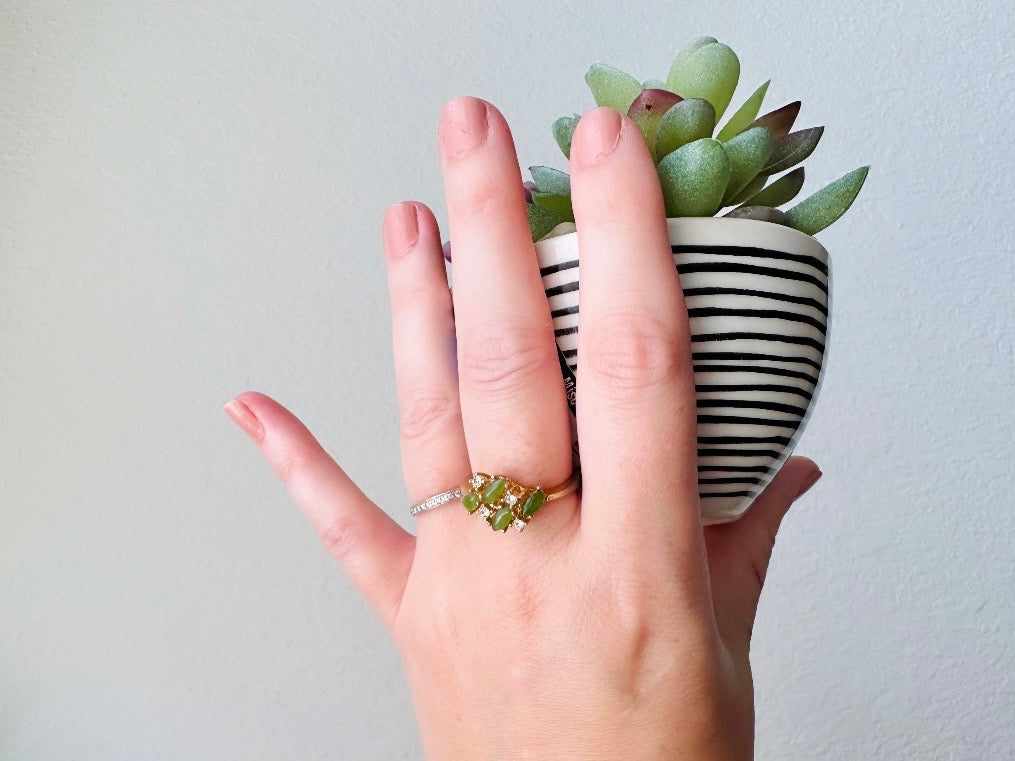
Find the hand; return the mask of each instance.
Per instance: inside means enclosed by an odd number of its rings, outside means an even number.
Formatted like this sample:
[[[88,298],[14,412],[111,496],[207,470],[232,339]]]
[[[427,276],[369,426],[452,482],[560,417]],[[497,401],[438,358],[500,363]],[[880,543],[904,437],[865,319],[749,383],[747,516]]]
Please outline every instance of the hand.
[[[605,106],[584,114],[576,130],[570,159],[573,200],[582,261],[577,408],[583,484],[580,493],[547,503],[523,532],[496,533],[457,501],[419,515],[414,538],[365,496],[290,412],[263,394],[246,391],[226,408],[248,431],[348,575],[386,624],[403,657],[426,756],[437,759],[743,759],[753,754],[753,689],[748,655],[754,616],[777,530],[789,505],[821,475],[810,459],[792,457],[744,517],[735,523],[701,528],[697,491],[695,398],[687,314],[668,242],[660,185],[648,151],[633,122]],[[404,478],[412,503],[460,484],[474,471],[506,474],[524,483],[550,485],[565,481],[571,469],[570,426],[550,317],[529,232],[512,136],[502,115],[484,100],[462,96],[445,107],[440,124],[441,151],[454,253],[454,290],[448,289],[438,226],[432,212],[419,202],[394,206],[386,214],[384,233],[392,314]]]

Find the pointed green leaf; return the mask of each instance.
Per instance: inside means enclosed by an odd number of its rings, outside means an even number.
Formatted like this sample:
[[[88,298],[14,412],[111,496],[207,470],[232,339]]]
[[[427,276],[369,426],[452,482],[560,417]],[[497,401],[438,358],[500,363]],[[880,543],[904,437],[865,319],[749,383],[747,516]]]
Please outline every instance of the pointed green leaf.
[[[744,201],[743,205],[777,207],[795,198],[803,185],[805,173],[804,167],[799,167],[779,178],[760,191],[750,196]],[[764,179],[766,175],[758,175]]]
[[[829,226],[845,213],[855,199],[867,176],[870,166],[863,166],[834,181],[787,211],[786,214],[789,225],[809,235],[813,235],[817,232]]]
[[[742,203],[762,189],[767,179],[766,175],[758,175],[747,184],[734,198],[730,199],[729,203],[724,204],[724,206],[735,205]]]
[[[554,138],[566,158],[569,158],[571,143],[574,132],[580,119],[578,113],[571,116],[564,116],[557,119],[552,126],[552,130]]]
[[[710,137],[715,126],[715,110],[707,100],[700,98],[690,98],[679,102],[668,110],[658,124],[656,136],[656,156],[662,158],[684,145],[703,138]]]
[[[541,192],[534,192],[532,195],[534,204],[543,208],[548,209],[553,212],[563,221],[575,222],[572,207],[570,195]]]
[[[674,62],[667,78],[667,89],[686,98],[704,98],[712,104],[716,113],[716,119],[721,118],[729,103],[739,80],[740,62],[733,50],[724,44],[716,42],[712,42],[703,45],[686,54],[681,53]]]
[[[526,207],[529,226],[533,242],[537,241],[546,235],[558,224],[563,221],[552,211],[544,207],[533,204],[527,204]]]
[[[641,94],[633,101],[627,115],[637,126],[644,138],[655,163],[659,160],[656,155],[656,138],[659,122],[672,106],[682,101],[681,97],[664,89],[653,88],[642,90]]]
[[[529,171],[532,176],[536,186],[536,190],[545,193],[549,193],[563,195],[569,195],[571,191],[570,186],[570,178],[568,174],[559,170],[550,167],[542,166],[530,166]]]
[[[756,118],[763,100],[771,81],[771,79],[759,86],[756,90],[733,115],[718,134],[717,139],[724,142],[746,130],[752,121]]]
[[[775,145],[770,132],[766,127],[755,127],[733,137],[723,145],[730,159],[731,174],[722,205],[728,205],[760,171],[767,162]]]
[[[713,216],[718,210],[730,177],[731,170],[729,158],[721,143],[711,138],[703,138],[687,144],[664,157],[657,168],[665,204],[667,217],[702,216]]]
[[[779,224],[788,225],[787,215],[781,210],[765,206],[751,205],[753,206],[742,206],[732,210],[723,216],[733,218],[740,218],[771,222]]]
[[[666,89],[666,83],[661,80],[653,79],[648,79],[650,80],[645,80],[642,84],[643,89]]]
[[[806,159],[813,151],[817,145],[823,133],[823,126],[809,128],[790,133],[776,140],[774,148],[766,166],[761,170],[761,174],[768,176],[788,169]]]
[[[801,105],[801,101],[795,101],[755,119],[747,128],[762,126],[768,127],[773,134],[773,138],[778,139],[788,134],[798,116]]]
[[[604,106],[613,108],[622,114],[626,114],[633,100],[638,96],[642,89],[641,83],[630,75],[618,69],[602,64],[597,63],[592,65],[586,74],[585,79],[592,92],[597,106]]]

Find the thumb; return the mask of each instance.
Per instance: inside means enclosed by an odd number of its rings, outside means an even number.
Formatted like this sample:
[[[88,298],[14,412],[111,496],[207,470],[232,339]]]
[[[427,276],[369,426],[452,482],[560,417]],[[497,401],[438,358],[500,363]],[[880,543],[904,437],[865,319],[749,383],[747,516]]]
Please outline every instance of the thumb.
[[[705,534],[716,617],[722,631],[745,646],[749,645],[761,592],[780,525],[790,506],[815,484],[822,474],[817,465],[808,458],[795,456],[788,459],[767,487],[755,500],[745,515],[735,522],[706,527]]]

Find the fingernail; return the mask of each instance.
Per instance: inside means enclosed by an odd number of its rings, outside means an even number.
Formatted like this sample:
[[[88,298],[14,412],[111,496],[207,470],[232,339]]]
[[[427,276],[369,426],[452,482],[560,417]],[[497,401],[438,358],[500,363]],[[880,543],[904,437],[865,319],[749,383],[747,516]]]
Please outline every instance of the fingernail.
[[[416,244],[419,234],[415,204],[409,201],[391,205],[386,212],[385,230],[389,254],[393,257],[399,257],[409,252]]]
[[[816,482],[820,479],[823,474],[819,469],[809,476],[810,477],[806,480],[794,499],[796,500],[801,498],[805,493],[811,489]]]
[[[446,107],[446,118],[441,129],[441,140],[449,157],[458,157],[480,145],[486,138],[488,127],[488,116],[486,103],[480,99],[469,96],[461,96],[451,101]]]
[[[615,109],[607,107],[601,107],[585,114],[582,118],[580,126],[577,132],[577,153],[579,161],[582,166],[591,166],[601,161],[614,151],[619,142],[621,127],[621,116]]]
[[[263,438],[264,432],[263,426],[246,404],[234,398],[223,407],[226,412],[255,442],[259,442]]]

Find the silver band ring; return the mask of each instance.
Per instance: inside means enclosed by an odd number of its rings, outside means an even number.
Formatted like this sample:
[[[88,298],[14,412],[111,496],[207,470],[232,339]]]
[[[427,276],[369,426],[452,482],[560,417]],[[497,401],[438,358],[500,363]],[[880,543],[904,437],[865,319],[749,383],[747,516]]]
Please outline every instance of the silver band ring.
[[[461,498],[462,494],[461,486],[459,486],[432,496],[425,500],[410,507],[410,514],[414,516],[424,511],[436,508],[453,500]]]

